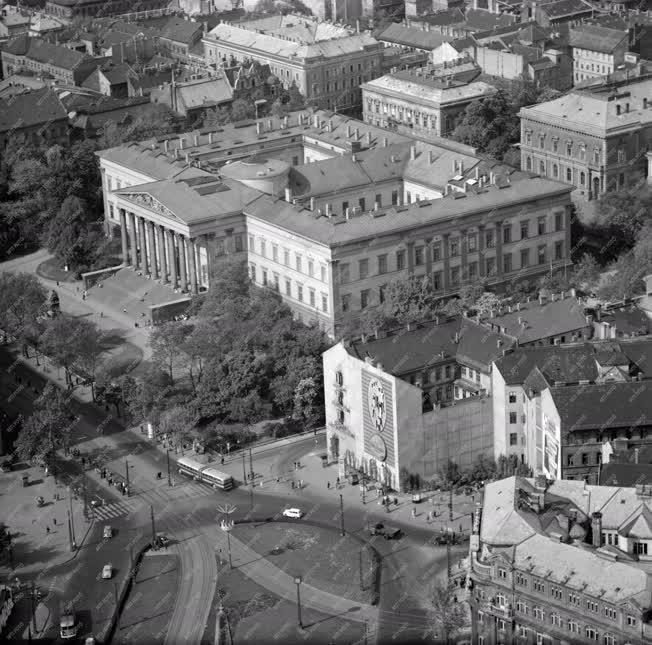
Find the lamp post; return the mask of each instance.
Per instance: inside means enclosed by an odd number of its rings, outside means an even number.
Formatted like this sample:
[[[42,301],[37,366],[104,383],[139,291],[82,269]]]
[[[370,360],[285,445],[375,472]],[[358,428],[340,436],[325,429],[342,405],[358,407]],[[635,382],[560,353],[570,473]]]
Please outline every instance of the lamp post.
[[[230,515],[234,513],[238,507],[227,504],[222,506],[217,506],[217,511],[222,514],[226,515],[226,519],[222,519],[220,523],[220,527],[227,535],[227,544],[230,570],[233,568],[230,540],[230,533],[234,525],[234,521],[230,519]]]
[[[130,491],[129,470],[129,466],[128,461],[129,460],[125,459],[125,467],[126,491],[127,497],[131,496],[130,495]]]
[[[341,493],[340,496],[340,514],[341,532],[341,536],[345,536],[344,522],[343,503],[343,497]]]
[[[302,619],[301,612],[300,587],[302,579],[299,575],[294,580],[297,590],[297,602],[298,622],[299,629],[303,629]]]
[[[170,488],[171,484],[170,461],[169,452],[169,448],[166,448],[166,453],[167,469],[168,485]]]

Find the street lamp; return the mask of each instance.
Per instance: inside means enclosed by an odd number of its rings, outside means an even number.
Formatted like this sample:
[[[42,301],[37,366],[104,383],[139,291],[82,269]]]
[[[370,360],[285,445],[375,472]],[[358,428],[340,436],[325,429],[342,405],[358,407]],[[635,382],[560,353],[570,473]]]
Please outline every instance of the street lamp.
[[[169,448],[166,447],[166,451],[167,469],[168,482],[168,486],[171,486],[171,480],[170,465]]]
[[[300,629],[304,628],[302,623],[301,610],[300,589],[300,585],[303,579],[299,576],[293,578],[297,588],[297,601],[298,621],[298,625]]]
[[[227,516],[227,519],[222,519],[220,523],[220,527],[222,531],[226,532],[227,536],[227,540],[229,561],[229,565],[230,569],[233,569],[230,540],[230,533],[234,525],[234,521],[229,519],[231,514],[233,514],[237,509],[238,507],[227,504],[222,506],[217,506],[217,511],[222,514]]]

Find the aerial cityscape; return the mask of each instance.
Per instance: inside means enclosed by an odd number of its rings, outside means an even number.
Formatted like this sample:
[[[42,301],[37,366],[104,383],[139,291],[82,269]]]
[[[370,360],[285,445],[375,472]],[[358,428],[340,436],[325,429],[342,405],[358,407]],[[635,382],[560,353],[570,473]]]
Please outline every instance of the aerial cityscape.
[[[652,13],[644,0],[0,0],[0,642],[45,645],[410,645],[652,645]]]

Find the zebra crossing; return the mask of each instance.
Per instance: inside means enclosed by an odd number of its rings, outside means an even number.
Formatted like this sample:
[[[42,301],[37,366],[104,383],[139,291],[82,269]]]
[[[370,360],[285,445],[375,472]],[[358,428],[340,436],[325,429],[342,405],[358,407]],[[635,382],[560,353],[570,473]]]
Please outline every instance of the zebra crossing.
[[[185,499],[202,497],[214,494],[214,490],[208,485],[197,482],[183,482],[172,487],[165,486],[141,492],[136,491],[134,496],[94,508],[95,519],[106,520],[123,516],[140,510],[145,506],[167,504]]]

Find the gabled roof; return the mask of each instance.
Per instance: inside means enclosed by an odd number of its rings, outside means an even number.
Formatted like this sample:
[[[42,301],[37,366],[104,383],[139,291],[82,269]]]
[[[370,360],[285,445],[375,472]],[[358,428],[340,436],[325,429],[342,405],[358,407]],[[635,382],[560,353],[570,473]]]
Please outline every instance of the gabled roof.
[[[623,31],[595,25],[581,24],[570,30],[570,44],[572,47],[610,54],[625,41],[629,40],[627,31]]]
[[[632,463],[630,462],[622,463],[612,461],[603,464],[600,470],[600,486],[615,486],[632,487],[637,484],[652,485],[652,463]]]
[[[378,40],[426,50],[433,50],[440,46],[442,43],[451,41],[453,39],[437,31],[427,31],[413,27],[408,27],[399,23],[391,23],[388,27],[377,36]]]
[[[176,89],[177,99],[180,105],[182,104],[186,109],[194,109],[200,107],[212,107],[232,100],[233,96],[233,92],[229,83],[225,76],[220,76],[216,77],[210,77],[177,84]]]
[[[619,529],[619,534],[629,537],[648,540],[652,540],[652,511],[647,504],[641,504],[623,524]]]
[[[203,28],[203,24],[178,17],[171,17],[161,30],[160,37],[173,41],[188,44],[194,43],[202,32]]]
[[[49,88],[44,88],[14,96],[7,100],[0,100],[0,132],[5,132],[26,127],[67,119],[67,112],[54,91]]]
[[[36,38],[27,38],[26,49],[24,35],[9,43],[4,50],[17,55],[25,56],[29,58],[43,63],[47,63],[65,69],[73,70],[82,63],[94,61],[93,57],[83,53]]]
[[[465,14],[465,25],[479,31],[485,31],[501,27],[512,25],[517,22],[517,16],[509,14],[495,14],[483,9],[468,9]]]
[[[553,19],[566,17],[588,13],[592,14],[594,10],[593,6],[584,0],[553,0],[555,1],[540,5],[540,9],[550,18]]]

